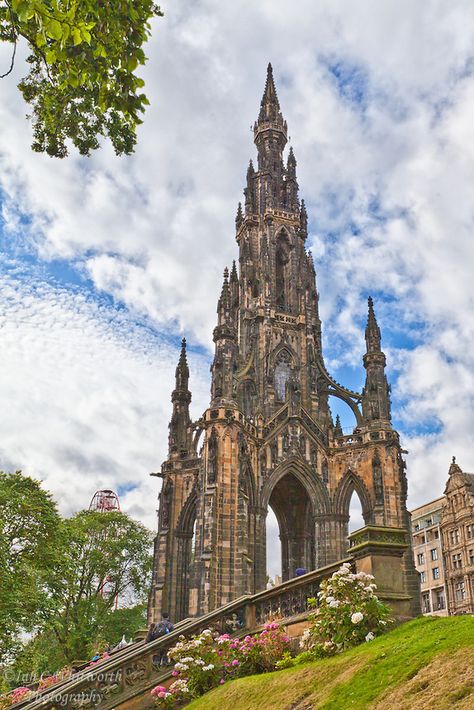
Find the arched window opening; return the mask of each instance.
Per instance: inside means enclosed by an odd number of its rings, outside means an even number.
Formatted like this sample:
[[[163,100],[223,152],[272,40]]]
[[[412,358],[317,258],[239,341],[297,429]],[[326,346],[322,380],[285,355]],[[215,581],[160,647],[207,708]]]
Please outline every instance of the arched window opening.
[[[349,533],[351,533],[365,526],[362,505],[360,499],[355,489],[351,497],[349,508],[349,523],[348,527]]]
[[[291,369],[289,363],[285,361],[282,361],[276,365],[275,370],[275,397],[278,402],[284,402],[286,399],[286,386],[291,374]]]
[[[272,585],[280,583],[282,578],[281,557],[281,549],[279,535],[279,527],[277,519],[273,509],[269,506],[266,522],[266,557],[267,583]]]
[[[337,417],[339,417],[343,436],[352,434],[354,429],[357,425],[357,422],[354,413],[348,404],[344,401],[337,397],[330,395],[328,399],[334,422],[336,422]]]
[[[277,553],[280,554],[280,571],[282,582],[299,575],[303,569],[308,571],[314,568],[314,525],[313,512],[310,498],[306,489],[295,475],[289,472],[278,481],[272,491],[269,502],[273,515],[267,514],[267,569],[269,573],[277,569]],[[276,542],[276,521],[278,532],[278,542]]]

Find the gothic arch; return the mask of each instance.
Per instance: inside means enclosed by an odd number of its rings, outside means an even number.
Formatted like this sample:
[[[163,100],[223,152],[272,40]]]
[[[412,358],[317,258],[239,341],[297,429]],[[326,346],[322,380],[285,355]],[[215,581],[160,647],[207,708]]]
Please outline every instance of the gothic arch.
[[[285,475],[292,474],[302,485],[306,491],[312,504],[314,514],[324,514],[330,512],[330,500],[326,489],[321,480],[308,465],[303,459],[296,457],[291,457],[277,466],[265,483],[261,492],[261,505],[266,511],[273,490],[276,485]]]
[[[179,515],[176,528],[177,533],[186,534],[192,533],[196,516],[197,496],[196,487],[194,486],[184,504]]]
[[[185,618],[189,612],[189,596],[193,571],[193,536],[197,510],[197,493],[194,486],[181,510],[177,523],[176,530],[175,545],[177,573],[181,581],[181,585],[175,600],[177,618]]]
[[[352,495],[356,492],[360,500],[362,508],[362,513],[365,524],[370,524],[372,516],[372,508],[369,491],[367,487],[361,478],[351,470],[349,469],[339,483],[334,495],[334,508],[336,513],[349,517],[349,508]]]
[[[288,342],[280,341],[272,351],[269,355],[269,360],[268,364],[270,369],[274,368],[275,366],[282,357],[286,356],[293,366],[294,368],[298,363],[298,359],[296,353],[293,349]]]

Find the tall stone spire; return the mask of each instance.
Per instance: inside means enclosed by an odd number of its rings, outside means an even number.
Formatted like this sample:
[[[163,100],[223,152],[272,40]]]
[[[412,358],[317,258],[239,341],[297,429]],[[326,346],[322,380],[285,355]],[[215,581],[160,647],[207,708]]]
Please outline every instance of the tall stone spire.
[[[362,394],[362,406],[365,423],[390,423],[390,390],[385,373],[386,358],[381,349],[381,338],[380,329],[377,322],[373,306],[373,300],[369,296],[368,303],[368,318],[365,332],[366,346],[366,353],[363,358],[363,363],[366,370],[366,382]]]
[[[260,110],[258,120],[258,124],[263,124],[266,122],[274,122],[281,118],[280,106],[274,82],[272,66],[270,62],[267,67],[267,74],[265,87],[261,102]]]
[[[183,337],[182,342],[180,355],[175,373],[175,388],[172,393],[171,398],[173,405],[173,411],[171,420],[169,426],[169,449],[170,455],[177,452],[181,455],[185,452],[188,453],[190,444],[190,439],[192,435],[189,428],[190,424],[189,405],[191,401],[191,393],[189,390],[189,370],[186,353],[186,339]]]
[[[267,77],[258,118],[254,125],[254,140],[257,147],[258,155],[257,172],[252,176],[254,202],[252,211],[262,214],[269,208],[286,208],[286,190],[285,177],[286,171],[283,161],[283,151],[287,142],[287,125],[282,116],[274,82],[271,64],[269,64],[267,70]],[[247,177],[246,202],[246,213],[249,213],[248,204],[249,192],[249,173]]]
[[[235,296],[238,300],[238,283],[234,280],[237,275],[235,267],[229,284],[229,271],[226,266],[224,272],[222,289],[217,308],[218,321],[213,333],[213,338],[215,345],[215,354],[211,370],[212,374],[211,395],[213,404],[222,401],[230,402],[233,398],[233,376],[236,353],[236,344],[237,333],[235,317],[238,301],[235,304]]]
[[[365,334],[367,353],[381,352],[381,337],[380,330],[375,315],[373,305],[373,300],[369,295],[368,302],[368,319]]]

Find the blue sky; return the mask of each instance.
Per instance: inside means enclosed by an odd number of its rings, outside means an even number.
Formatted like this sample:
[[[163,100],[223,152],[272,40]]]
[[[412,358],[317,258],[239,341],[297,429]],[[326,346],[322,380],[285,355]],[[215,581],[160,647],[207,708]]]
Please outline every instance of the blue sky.
[[[0,397],[0,465],[7,469],[22,468],[45,480],[67,514],[88,503],[98,485],[121,490],[122,506],[154,528],[157,480],[148,476],[165,457],[173,373],[183,333],[190,347],[194,415],[198,418],[208,401],[212,330],[223,269],[237,254],[234,233],[235,208],[242,195],[248,159],[256,157],[249,128],[257,116],[268,60],[272,61],[281,104],[297,161],[297,175],[310,218],[308,246],[312,248],[317,272],[326,363],[336,379],[357,390],[363,383],[362,359],[368,294],[373,296],[392,383],[394,421],[408,450],[409,501],[413,506],[441,494],[452,454],[464,468],[473,471],[474,329],[473,301],[474,223],[472,188],[474,181],[474,7],[469,0],[452,3],[387,0],[383,3],[299,0],[290,7],[279,0],[258,2],[204,0],[164,4],[165,19],[155,21],[144,74],[150,102],[134,157],[117,159],[107,144],[88,160],[74,154],[60,162],[30,151],[31,134],[16,84],[26,70],[21,47],[14,76],[0,84],[0,291]],[[335,403],[347,427],[352,415]],[[8,61],[8,49],[0,46],[0,65]]]

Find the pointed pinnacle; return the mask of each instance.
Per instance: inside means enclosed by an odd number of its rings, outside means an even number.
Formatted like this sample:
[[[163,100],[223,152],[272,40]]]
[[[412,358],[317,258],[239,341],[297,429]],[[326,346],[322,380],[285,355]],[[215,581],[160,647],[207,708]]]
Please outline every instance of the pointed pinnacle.
[[[280,108],[273,77],[273,72],[271,63],[269,63],[267,69],[267,74],[264,92],[261,101],[261,107],[259,115],[259,121],[271,120],[278,115]]]
[[[238,281],[238,276],[237,272],[236,263],[234,259],[233,262],[232,268],[231,272],[230,281],[232,283],[234,283]]]
[[[294,154],[294,152],[292,147],[290,147],[290,148],[287,161],[287,165],[291,165],[296,166],[296,160]]]
[[[369,295],[368,302],[368,315],[367,324],[365,332],[365,336],[367,345],[367,352],[380,351],[381,339],[380,329],[377,322],[373,306],[373,299]]]

